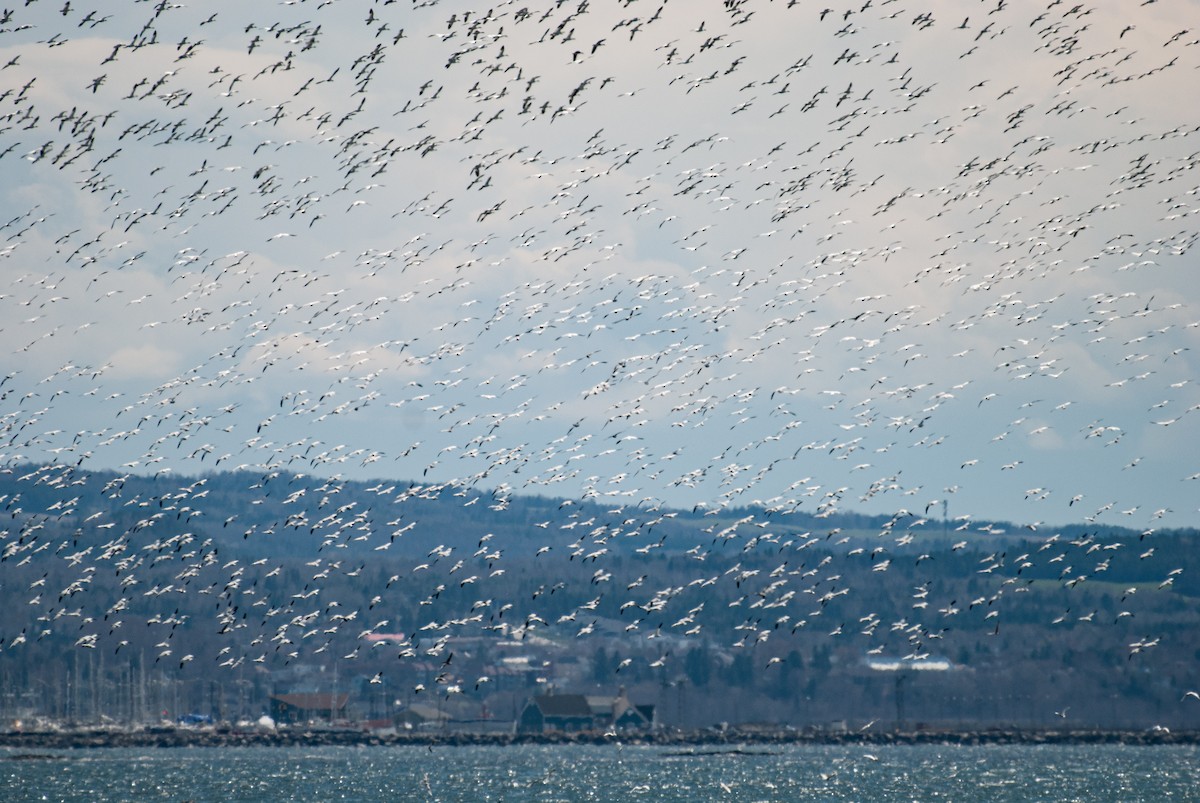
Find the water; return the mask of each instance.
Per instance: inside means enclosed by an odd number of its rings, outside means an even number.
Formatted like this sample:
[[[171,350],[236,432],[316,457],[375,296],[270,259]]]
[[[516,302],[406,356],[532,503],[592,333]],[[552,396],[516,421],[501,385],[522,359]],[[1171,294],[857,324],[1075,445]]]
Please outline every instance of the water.
[[[1070,746],[790,746],[766,749],[746,747],[743,754],[681,755],[675,748],[599,746],[233,748],[105,749],[37,752],[38,758],[13,760],[21,751],[0,752],[0,798],[9,803],[32,801],[424,801],[904,801],[1141,801],[1200,800],[1200,747]]]

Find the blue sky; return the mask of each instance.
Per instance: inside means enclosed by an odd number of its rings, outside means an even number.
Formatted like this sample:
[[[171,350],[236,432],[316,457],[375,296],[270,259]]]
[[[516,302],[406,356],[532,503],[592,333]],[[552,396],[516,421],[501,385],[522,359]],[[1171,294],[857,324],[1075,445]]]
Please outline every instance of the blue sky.
[[[177,475],[244,466],[362,477],[389,477],[628,502],[922,512],[947,499],[950,516],[1056,523],[1088,519],[1143,528],[1195,525],[1199,443],[1194,262],[1197,198],[1195,3],[1085,9],[1014,2],[964,11],[960,3],[831,3],[828,15],[809,3],[673,3],[499,5],[370,3],[49,5],[45,0],[15,9],[0,30],[0,247],[5,358],[0,464],[42,460]]]

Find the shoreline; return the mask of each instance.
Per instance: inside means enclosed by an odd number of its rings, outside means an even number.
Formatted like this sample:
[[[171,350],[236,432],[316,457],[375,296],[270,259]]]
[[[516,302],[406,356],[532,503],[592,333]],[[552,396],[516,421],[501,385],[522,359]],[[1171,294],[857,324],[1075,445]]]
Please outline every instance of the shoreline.
[[[1003,728],[976,730],[928,730],[867,732],[756,730],[628,732],[615,735],[597,731],[530,734],[494,733],[383,733],[350,729],[292,729],[269,732],[227,729],[151,728],[137,731],[86,729],[63,731],[17,731],[0,733],[0,748],[30,749],[261,747],[331,746],[426,747],[544,745],[592,745],[609,744],[674,747],[676,756],[693,754],[686,748],[704,748],[695,754],[748,754],[738,746],[837,745],[949,745],[972,746],[1022,744],[1049,744],[1200,745],[1200,731],[1067,729],[1054,730]]]

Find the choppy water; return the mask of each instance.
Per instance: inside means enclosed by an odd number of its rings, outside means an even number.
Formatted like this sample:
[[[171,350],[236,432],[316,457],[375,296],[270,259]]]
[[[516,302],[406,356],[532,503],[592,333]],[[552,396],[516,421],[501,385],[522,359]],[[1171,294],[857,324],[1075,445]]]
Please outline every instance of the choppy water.
[[[0,798],[11,803],[34,801],[540,801],[971,801],[1156,801],[1200,799],[1200,749],[1193,747],[1060,746],[998,746],[976,747],[905,746],[887,747],[788,746],[777,749],[746,748],[746,754],[682,755],[672,748],[600,746],[451,747],[96,749],[39,753],[40,758],[13,759],[22,750],[0,753]]]

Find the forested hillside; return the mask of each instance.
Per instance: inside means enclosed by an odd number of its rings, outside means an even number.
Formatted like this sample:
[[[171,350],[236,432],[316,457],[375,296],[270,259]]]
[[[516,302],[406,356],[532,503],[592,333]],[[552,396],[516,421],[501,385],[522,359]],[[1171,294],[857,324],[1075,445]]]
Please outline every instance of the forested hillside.
[[[264,709],[267,694],[291,688],[357,690],[366,716],[423,694],[470,718],[480,708],[506,713],[547,684],[579,690],[627,687],[658,702],[661,718],[683,725],[757,721],[809,724],[840,720],[1053,724],[1058,720],[1111,725],[1197,722],[1184,693],[1195,686],[1198,537],[1196,531],[1138,532],[1083,524],[1050,530],[1001,522],[944,521],[908,511],[885,517],[743,509],[676,511],[405,483],[345,482],[276,472],[152,478],[33,466],[0,476],[4,506],[3,599],[11,625],[0,658],[6,714],[118,720],[200,708],[243,717]],[[919,672],[921,662],[950,668]]]

